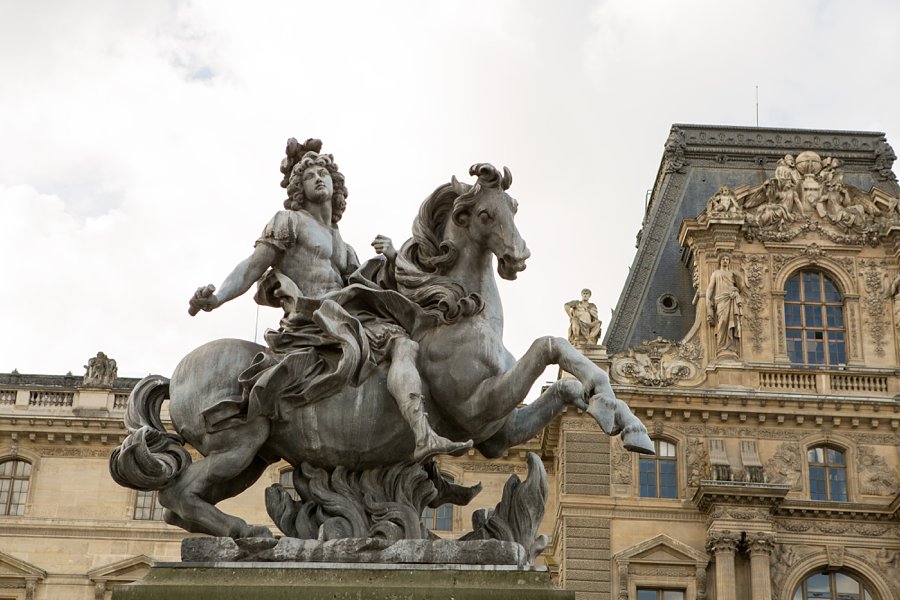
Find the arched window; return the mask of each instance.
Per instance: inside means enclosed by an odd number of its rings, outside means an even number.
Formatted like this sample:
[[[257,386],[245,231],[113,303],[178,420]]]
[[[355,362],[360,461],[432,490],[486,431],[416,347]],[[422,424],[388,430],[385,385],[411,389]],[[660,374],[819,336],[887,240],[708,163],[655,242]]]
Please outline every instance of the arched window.
[[[807,455],[809,468],[810,490],[810,500],[847,502],[847,483],[845,455],[841,450],[830,446],[822,445],[809,448]]]
[[[843,572],[827,572],[823,571],[812,575],[805,579],[797,588],[793,596],[793,600],[874,600],[873,592],[862,582],[853,576]]]
[[[677,498],[677,469],[676,448],[674,444],[657,438],[654,442],[656,456],[642,456],[639,461],[640,481],[640,496],[655,498]]]
[[[435,508],[425,507],[422,516],[425,527],[433,531],[451,531],[453,528],[453,505],[448,503]],[[443,478],[449,482],[454,482],[454,478],[446,474],[442,474]]]
[[[845,325],[843,311],[843,299],[833,281],[820,271],[798,271],[786,282],[784,308],[787,352],[791,363],[807,365],[834,365],[846,363],[845,338]]]
[[[16,516],[24,514],[32,467],[30,463],[22,460],[12,459],[0,462],[0,515]]]
[[[152,520],[159,521],[163,520],[164,507],[159,503],[157,491],[137,491],[135,496],[134,515],[134,520]]]

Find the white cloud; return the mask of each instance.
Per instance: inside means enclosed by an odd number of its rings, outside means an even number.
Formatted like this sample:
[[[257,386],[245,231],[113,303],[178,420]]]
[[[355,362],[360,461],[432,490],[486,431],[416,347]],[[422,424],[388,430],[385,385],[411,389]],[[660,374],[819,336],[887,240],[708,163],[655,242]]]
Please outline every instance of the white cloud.
[[[624,282],[642,215],[645,190],[652,185],[669,127],[673,122],[754,123],[754,86],[759,85],[761,125],[884,130],[897,143],[898,8],[893,3],[647,2],[614,1],[565,3],[271,2],[253,10],[238,2],[19,4],[0,21],[0,124],[0,253],[6,290],[0,302],[5,344],[0,347],[0,371],[79,373],[86,359],[101,349],[117,360],[123,375],[170,372],[182,354],[212,337],[251,337],[257,309],[248,297],[193,319],[186,315],[187,299],[198,285],[221,282],[233,265],[250,253],[255,237],[283,200],[278,167],[287,137],[320,137],[346,173],[351,194],[341,231],[364,257],[376,232],[404,239],[419,203],[433,188],[481,160],[511,167],[521,208],[518,222],[534,256],[517,282],[501,282],[507,317],[507,346],[518,355],[539,335],[567,331],[562,304],[589,286],[606,322]],[[275,324],[276,311],[263,309],[262,323]]]

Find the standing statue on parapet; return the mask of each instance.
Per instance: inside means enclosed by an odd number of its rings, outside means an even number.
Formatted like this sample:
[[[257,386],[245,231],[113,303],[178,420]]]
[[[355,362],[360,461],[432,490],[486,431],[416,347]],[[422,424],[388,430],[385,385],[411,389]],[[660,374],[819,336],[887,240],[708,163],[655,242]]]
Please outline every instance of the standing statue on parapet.
[[[739,353],[741,333],[742,303],[741,289],[746,287],[745,282],[730,268],[731,258],[729,254],[723,254],[719,259],[719,268],[711,274],[706,292],[707,308],[707,319],[710,326],[714,327],[716,342],[716,356],[732,356],[737,357]]]
[[[565,310],[570,319],[570,325],[568,331],[568,341],[574,345],[596,345],[601,334],[602,321],[599,319],[597,306],[589,301],[591,294],[591,290],[586,288],[581,291],[581,299],[568,302],[564,305]]]
[[[358,375],[380,362],[388,362],[387,387],[416,438],[413,460],[420,461],[437,454],[452,454],[472,448],[472,442],[454,442],[434,433],[425,414],[422,381],[416,366],[418,347],[402,324],[407,320],[394,314],[403,308],[369,309],[364,315],[332,300],[321,303],[333,325],[324,329],[305,315],[311,301],[347,287],[350,277],[360,266],[355,250],[341,238],[337,224],[346,208],[347,188],[331,154],[320,154],[321,141],[311,139],[302,144],[291,138],[281,168],[285,176],[282,184],[290,196],[264,229],[251,256],[239,263],[225,280],[218,295],[212,285],[199,288],[190,301],[190,314],[211,310],[245,293],[257,281],[259,286],[255,298],[258,304],[283,308],[285,313],[278,330],[265,333],[270,352],[260,353],[240,376],[248,406],[225,403],[214,417],[223,422],[237,416],[231,409],[274,416],[289,410],[291,401],[306,404],[347,383],[358,383]],[[338,331],[361,326],[367,343],[359,344],[363,351],[352,370],[327,369],[313,358],[309,346],[327,347],[339,342]],[[389,238],[379,235],[371,245],[391,264],[397,254]],[[342,357],[336,362],[346,365],[350,361]],[[351,372],[357,377],[343,376]]]

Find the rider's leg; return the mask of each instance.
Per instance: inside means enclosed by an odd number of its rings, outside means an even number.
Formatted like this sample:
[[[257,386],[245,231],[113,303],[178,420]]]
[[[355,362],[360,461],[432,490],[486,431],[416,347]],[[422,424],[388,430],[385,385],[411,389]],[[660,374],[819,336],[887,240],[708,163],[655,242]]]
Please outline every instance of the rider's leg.
[[[403,337],[397,337],[391,341],[389,353],[390,363],[387,376],[387,387],[396,402],[401,413],[409,425],[415,437],[416,444],[413,459],[417,462],[438,454],[452,454],[471,448],[473,444],[472,440],[465,442],[454,442],[437,434],[430,426],[424,408],[421,379],[415,364],[419,345],[414,341]]]

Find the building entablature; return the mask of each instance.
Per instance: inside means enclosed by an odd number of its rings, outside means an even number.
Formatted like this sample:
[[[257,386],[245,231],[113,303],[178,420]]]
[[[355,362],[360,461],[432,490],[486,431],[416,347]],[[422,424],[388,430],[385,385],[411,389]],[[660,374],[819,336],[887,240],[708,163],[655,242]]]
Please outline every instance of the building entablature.
[[[714,507],[721,506],[733,507],[737,506],[748,507],[763,507],[771,509],[779,505],[784,499],[791,489],[791,485],[745,482],[738,482],[707,480],[702,480],[691,501],[701,512],[709,514]]]

